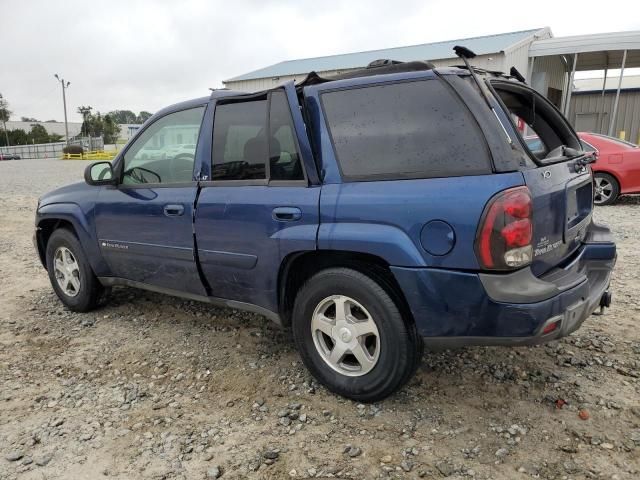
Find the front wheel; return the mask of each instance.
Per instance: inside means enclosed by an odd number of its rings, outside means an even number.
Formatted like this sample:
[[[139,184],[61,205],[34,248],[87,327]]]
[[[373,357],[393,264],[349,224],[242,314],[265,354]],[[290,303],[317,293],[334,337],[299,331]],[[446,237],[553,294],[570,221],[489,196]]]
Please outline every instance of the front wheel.
[[[414,323],[403,317],[396,303],[378,281],[357,271],[346,268],[334,268],[322,271],[312,277],[302,288],[296,297],[293,314],[293,332],[295,341],[303,361],[312,374],[331,391],[354,400],[364,402],[379,401],[390,395],[404,385],[415,371],[422,357],[423,341],[418,336]]]
[[[106,292],[94,274],[90,266],[79,241],[75,235],[69,230],[62,228],[54,231],[47,242],[46,255],[47,269],[52,286],[59,299],[72,311],[85,312],[92,310],[98,305]]]
[[[614,203],[618,198],[620,189],[617,180],[612,176],[606,173],[596,172],[594,175],[594,204],[599,205],[609,205]]]

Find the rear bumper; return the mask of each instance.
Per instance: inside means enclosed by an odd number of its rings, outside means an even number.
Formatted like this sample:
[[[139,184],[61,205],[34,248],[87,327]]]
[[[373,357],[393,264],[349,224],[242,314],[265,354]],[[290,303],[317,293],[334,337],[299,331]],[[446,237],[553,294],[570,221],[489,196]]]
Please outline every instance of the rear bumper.
[[[580,250],[568,264],[537,279],[527,268],[511,274],[481,274],[438,269],[391,267],[404,293],[420,333],[428,343],[440,346],[487,345],[533,345],[556,339],[574,332],[599,306],[602,297],[609,287],[610,276],[616,261],[616,248],[608,229],[594,226]],[[545,326],[557,322],[557,327],[549,333],[544,333]]]

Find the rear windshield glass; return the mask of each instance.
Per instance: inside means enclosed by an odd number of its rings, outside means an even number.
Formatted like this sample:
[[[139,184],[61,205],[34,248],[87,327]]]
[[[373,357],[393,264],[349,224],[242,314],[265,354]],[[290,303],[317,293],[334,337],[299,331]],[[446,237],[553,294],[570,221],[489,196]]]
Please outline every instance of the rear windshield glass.
[[[494,80],[491,84],[510,117],[519,136],[526,146],[532,158],[537,160],[538,164],[554,163],[568,160],[584,153],[582,145],[569,123],[552,103],[534,90],[521,84],[510,81]]]
[[[343,176],[352,179],[387,179],[420,178],[487,174],[491,172],[489,153],[483,136],[475,120],[467,109],[449,88],[438,79],[380,85],[329,92],[322,94],[321,100],[336,153]]]

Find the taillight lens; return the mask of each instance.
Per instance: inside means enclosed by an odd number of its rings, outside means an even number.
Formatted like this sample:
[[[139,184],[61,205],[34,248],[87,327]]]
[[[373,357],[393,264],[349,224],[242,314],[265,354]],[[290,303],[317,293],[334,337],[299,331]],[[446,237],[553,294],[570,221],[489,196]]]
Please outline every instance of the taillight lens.
[[[476,252],[482,267],[486,269],[512,269],[521,267],[531,263],[533,250],[531,245],[532,237],[532,205],[530,192],[527,187],[518,187],[501,192],[492,198],[485,209],[476,239]]]

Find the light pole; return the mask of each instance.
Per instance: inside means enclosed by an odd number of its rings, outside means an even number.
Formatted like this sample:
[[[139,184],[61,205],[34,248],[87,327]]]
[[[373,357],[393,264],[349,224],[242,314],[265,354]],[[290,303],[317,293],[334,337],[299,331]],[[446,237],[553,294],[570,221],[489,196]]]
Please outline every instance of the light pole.
[[[65,82],[64,79],[59,77],[58,74],[54,74],[55,78],[60,82],[62,87],[63,103],[64,112],[65,126],[65,131],[67,147],[69,144],[68,124],[67,120],[66,97],[66,88],[68,88],[71,82]]]

